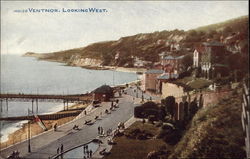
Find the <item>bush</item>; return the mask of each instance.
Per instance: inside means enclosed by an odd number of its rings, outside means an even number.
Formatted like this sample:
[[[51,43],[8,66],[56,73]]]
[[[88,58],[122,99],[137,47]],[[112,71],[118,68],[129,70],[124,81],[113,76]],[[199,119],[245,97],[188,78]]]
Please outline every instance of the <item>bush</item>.
[[[148,118],[148,122],[154,123],[154,122],[157,118],[153,115],[149,115]]]
[[[172,131],[172,132],[164,134],[163,140],[167,143],[171,145],[174,145],[179,142],[179,141],[181,137],[181,132],[178,130],[176,129]]]
[[[157,106],[154,102],[147,102],[140,106],[135,107],[134,110],[134,116],[138,118],[149,118],[150,115],[154,116],[152,120],[156,121],[159,120],[163,120],[164,116],[164,113],[161,108]]]

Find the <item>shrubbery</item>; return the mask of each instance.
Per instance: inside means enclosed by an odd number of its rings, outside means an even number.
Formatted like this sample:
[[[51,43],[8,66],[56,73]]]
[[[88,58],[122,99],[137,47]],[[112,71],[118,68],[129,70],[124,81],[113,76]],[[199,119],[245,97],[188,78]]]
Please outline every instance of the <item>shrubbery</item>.
[[[161,109],[161,108],[157,106],[154,102],[147,102],[145,103],[140,106],[135,107],[134,110],[134,116],[138,118],[149,118],[149,115],[150,117],[151,115],[150,120],[154,121],[158,120],[162,120],[164,117],[164,113]]]

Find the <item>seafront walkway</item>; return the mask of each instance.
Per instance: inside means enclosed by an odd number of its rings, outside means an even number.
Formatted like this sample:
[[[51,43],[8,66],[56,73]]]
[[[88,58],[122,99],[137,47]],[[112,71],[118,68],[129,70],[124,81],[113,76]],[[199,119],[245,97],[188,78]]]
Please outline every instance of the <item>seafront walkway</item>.
[[[20,152],[20,156],[24,156],[26,158],[48,158],[57,155],[57,148],[63,144],[64,150],[67,150],[78,145],[86,143],[90,141],[98,136],[98,126],[102,126],[105,131],[111,128],[116,129],[119,122],[124,122],[133,117],[134,107],[139,104],[134,104],[134,100],[132,96],[127,94],[127,95],[123,94],[121,98],[119,98],[119,108],[114,108],[116,109],[110,111],[111,102],[103,102],[100,107],[88,109],[87,115],[82,115],[76,119],[59,127],[57,131],[50,130],[39,135],[31,139],[31,153],[28,152],[28,142],[27,140],[7,148],[0,151],[0,156],[5,158],[13,152],[13,151],[17,150]],[[94,122],[93,125],[85,125],[84,122],[90,120]],[[78,125],[81,130],[73,130],[73,125]],[[105,111],[107,108],[111,113],[106,115]],[[132,89],[127,89],[128,92],[132,91]],[[99,119],[95,119],[97,115]]]

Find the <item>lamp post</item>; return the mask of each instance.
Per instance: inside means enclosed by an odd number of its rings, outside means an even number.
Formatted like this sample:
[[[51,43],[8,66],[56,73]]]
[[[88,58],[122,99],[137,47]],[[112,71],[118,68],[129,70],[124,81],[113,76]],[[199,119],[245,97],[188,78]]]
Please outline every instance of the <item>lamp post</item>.
[[[136,86],[136,98],[138,98],[138,86]]]
[[[142,92],[142,102],[144,102],[144,98],[143,91]]]
[[[28,119],[28,152],[30,153],[31,151],[31,145],[30,140],[31,134],[30,123],[30,119]],[[31,112],[28,107],[28,118],[29,118]],[[33,112],[32,113],[33,115]]]
[[[28,122],[28,151],[30,154],[31,150],[30,137],[31,134],[30,129],[30,119]]]

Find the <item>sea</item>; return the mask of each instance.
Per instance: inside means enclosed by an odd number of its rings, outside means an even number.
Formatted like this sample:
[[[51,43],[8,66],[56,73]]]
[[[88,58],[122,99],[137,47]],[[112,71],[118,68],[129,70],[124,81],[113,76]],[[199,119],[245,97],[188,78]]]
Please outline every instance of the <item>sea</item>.
[[[105,84],[111,86],[128,83],[139,79],[136,73],[128,72],[120,72],[112,70],[92,70],[79,67],[66,66],[65,64],[56,62],[41,61],[33,57],[24,57],[20,55],[8,54],[1,54],[1,66],[0,87],[1,93],[8,93],[41,94],[58,94],[62,95],[73,94],[81,94],[89,92],[100,86]],[[8,110],[6,101],[2,101],[0,107],[1,107],[0,114],[1,117],[20,116],[28,115],[28,109],[31,109],[32,105],[31,102],[8,102]],[[21,128],[23,124],[28,121],[9,122],[11,121],[0,121],[0,132],[1,138],[0,142],[4,142],[8,140],[8,135]],[[39,102],[39,107],[38,114],[45,114],[57,112],[63,109],[63,103]]]

